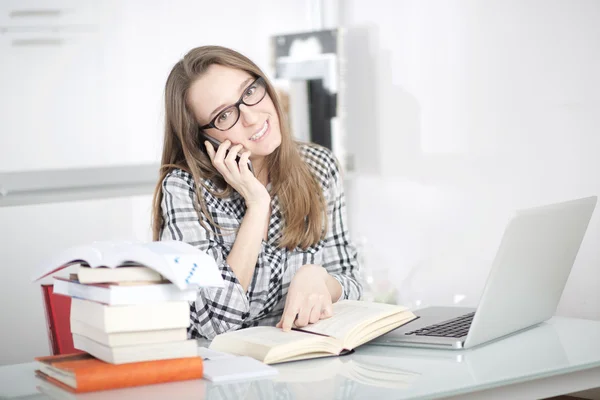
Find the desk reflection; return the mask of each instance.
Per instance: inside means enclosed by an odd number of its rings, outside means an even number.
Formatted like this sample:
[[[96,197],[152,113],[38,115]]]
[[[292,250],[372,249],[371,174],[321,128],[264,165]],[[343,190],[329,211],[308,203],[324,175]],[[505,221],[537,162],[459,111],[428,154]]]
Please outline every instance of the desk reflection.
[[[230,399],[234,398],[253,399],[273,398],[282,399],[313,399],[318,394],[319,399],[357,398],[358,394],[369,388],[383,388],[399,390],[409,387],[420,374],[385,363],[381,363],[380,357],[353,353],[345,356],[290,362],[277,365],[279,375],[271,379],[258,381],[211,385],[208,390],[208,399]]]
[[[60,399],[96,400],[105,398],[116,399],[195,399],[299,399],[432,398],[450,396],[525,381],[566,371],[577,367],[579,358],[586,362],[587,358],[571,350],[567,346],[587,349],[590,354],[598,354],[600,347],[595,338],[600,334],[600,325],[593,321],[572,321],[559,319],[552,323],[543,323],[536,327],[474,349],[458,351],[363,345],[350,355],[292,362],[274,365],[279,371],[279,376],[251,381],[244,381],[216,384],[202,380],[166,384],[78,395],[58,393],[56,388],[52,393],[38,389],[51,398]],[[562,330],[567,332],[591,330],[591,334],[578,336],[579,340],[561,342]],[[576,354],[571,361],[567,355]]]

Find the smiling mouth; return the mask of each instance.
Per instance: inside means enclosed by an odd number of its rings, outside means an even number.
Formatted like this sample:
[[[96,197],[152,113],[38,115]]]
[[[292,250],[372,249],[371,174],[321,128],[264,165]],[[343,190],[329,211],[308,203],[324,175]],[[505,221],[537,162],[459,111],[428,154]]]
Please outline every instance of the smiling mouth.
[[[254,141],[259,139],[267,132],[269,125],[268,120],[266,120],[261,130],[255,134],[251,137],[250,138],[251,141]]]

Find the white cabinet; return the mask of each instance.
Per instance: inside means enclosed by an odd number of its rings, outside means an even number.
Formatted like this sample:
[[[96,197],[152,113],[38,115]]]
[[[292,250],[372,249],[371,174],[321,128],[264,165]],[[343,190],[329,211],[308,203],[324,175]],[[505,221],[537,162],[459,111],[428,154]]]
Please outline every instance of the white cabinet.
[[[5,29],[20,30],[44,27],[44,26],[59,27],[63,28],[77,26],[89,26],[97,24],[101,15],[97,10],[102,1],[86,0],[54,0],[50,1],[34,0],[2,0],[0,3],[0,27]]]
[[[0,86],[3,94],[0,98],[0,156],[0,170],[8,171],[59,168],[99,164],[102,160],[103,141],[98,140],[90,147],[90,138],[101,139],[105,100],[101,89],[102,59],[98,41],[90,34],[44,34],[20,33],[0,37],[0,50],[3,60],[0,66]]]
[[[104,71],[103,10],[96,6],[96,13],[89,2],[61,1],[52,2],[30,1],[2,1],[0,5],[0,120],[0,171],[30,170],[101,165],[109,161],[110,141],[105,138],[104,122],[106,118],[106,105],[108,100],[103,89]]]

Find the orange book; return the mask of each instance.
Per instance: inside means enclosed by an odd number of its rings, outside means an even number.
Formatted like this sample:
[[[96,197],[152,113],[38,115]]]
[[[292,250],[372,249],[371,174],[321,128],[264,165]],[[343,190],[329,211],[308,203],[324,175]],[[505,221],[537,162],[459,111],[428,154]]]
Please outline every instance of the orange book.
[[[147,385],[160,383],[199,379],[203,377],[203,363],[200,357],[183,358],[131,363],[115,365],[97,359],[86,353],[73,354],[43,357],[36,357],[39,369],[35,371],[37,376],[58,386],[70,392],[80,393]]]

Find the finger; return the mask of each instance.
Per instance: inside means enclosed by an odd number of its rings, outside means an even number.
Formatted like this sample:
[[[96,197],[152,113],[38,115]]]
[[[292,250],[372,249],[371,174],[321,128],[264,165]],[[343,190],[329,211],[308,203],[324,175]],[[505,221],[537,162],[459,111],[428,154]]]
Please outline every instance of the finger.
[[[288,306],[286,303],[286,308],[282,317],[281,324],[282,329],[285,331],[290,331],[293,325],[299,310],[299,307],[295,306]]]
[[[235,163],[235,160],[238,154],[243,148],[242,144],[237,144],[230,147],[227,154],[225,158],[226,161],[234,161]]]
[[[206,148],[208,156],[212,163],[215,154],[215,150],[213,146],[209,141],[205,141],[204,144]]]
[[[249,158],[252,152],[248,151],[244,151],[240,156],[240,160],[239,164],[240,172],[242,176],[246,175],[251,172],[249,166]]]
[[[280,318],[280,321],[276,324],[276,328],[281,328],[282,326],[282,321]]]
[[[309,323],[311,324],[315,323],[321,319],[322,311],[322,304],[315,304],[310,312],[309,319]]]
[[[225,164],[230,171],[233,176],[235,177],[239,176],[240,170],[238,163],[236,159],[240,150],[243,149],[243,145],[238,144],[231,147],[228,152],[225,158]]]
[[[231,144],[230,140],[226,140],[219,146],[216,152],[213,156],[212,162],[217,170],[226,180],[230,180],[231,176],[227,167],[224,162],[224,158],[227,151]]]
[[[333,314],[332,303],[329,301],[324,304],[321,311],[321,319],[325,319],[330,317],[334,315]]]
[[[218,160],[224,160],[227,153],[232,144],[229,140],[226,140],[220,144],[218,148],[215,155],[215,159]]]
[[[298,313],[298,317],[296,321],[295,322],[295,326],[298,327],[303,327],[307,325],[308,325],[311,311],[313,306],[307,305],[305,307],[301,307]]]

